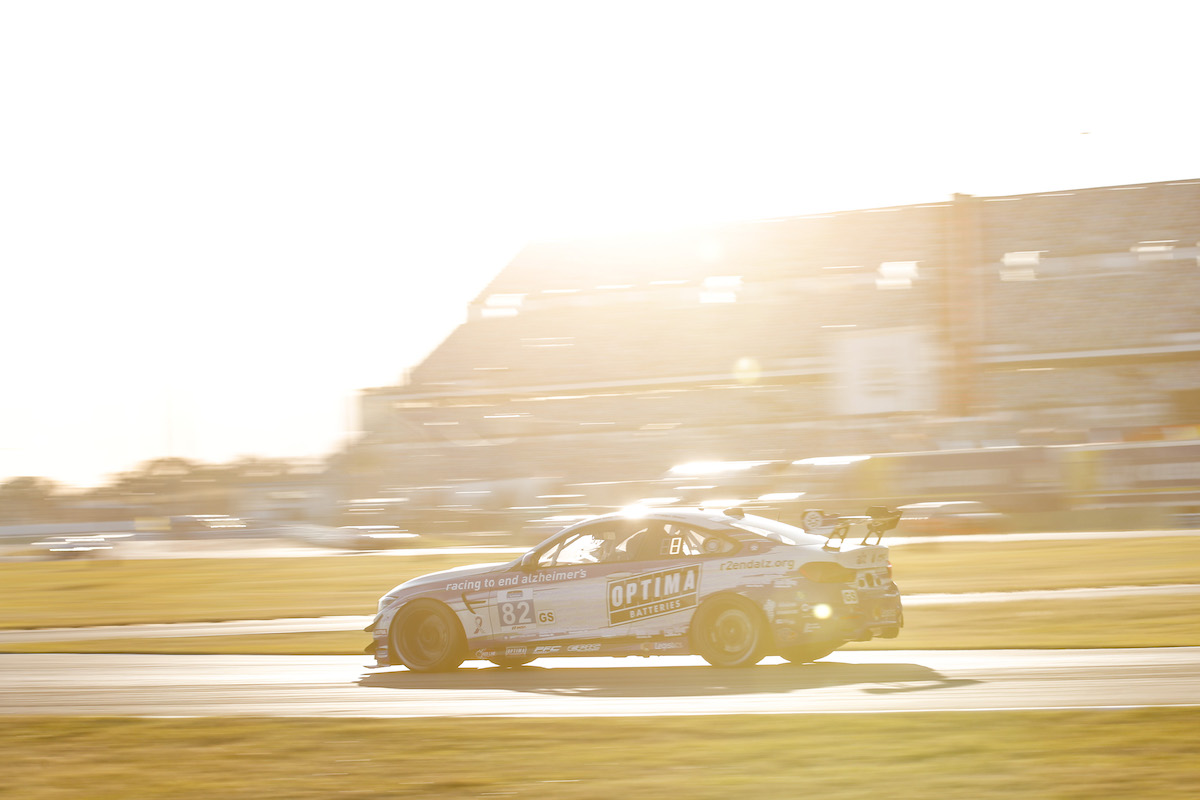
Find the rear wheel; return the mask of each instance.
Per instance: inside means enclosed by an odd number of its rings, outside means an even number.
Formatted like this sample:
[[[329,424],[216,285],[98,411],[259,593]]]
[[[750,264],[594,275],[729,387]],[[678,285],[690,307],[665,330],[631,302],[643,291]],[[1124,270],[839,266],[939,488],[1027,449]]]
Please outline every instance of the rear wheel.
[[[693,618],[691,633],[694,650],[710,664],[717,667],[742,667],[755,665],[764,655],[765,629],[761,613],[750,601],[740,598],[723,598],[707,602],[699,609]]]
[[[402,608],[393,620],[390,631],[392,649],[400,661],[413,672],[440,672],[454,670],[464,661],[466,652],[465,635],[455,614],[443,604],[430,600],[417,600]]]
[[[779,654],[788,661],[794,663],[805,663],[815,661],[830,654],[841,645],[832,643],[817,643],[792,647],[781,650]]]

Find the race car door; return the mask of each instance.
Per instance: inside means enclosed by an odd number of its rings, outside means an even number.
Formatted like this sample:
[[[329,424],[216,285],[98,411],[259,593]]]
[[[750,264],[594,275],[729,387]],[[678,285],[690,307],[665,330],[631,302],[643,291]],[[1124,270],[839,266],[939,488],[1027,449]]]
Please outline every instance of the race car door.
[[[530,631],[530,626],[536,626],[536,635],[529,638],[592,642],[630,634],[629,628],[612,624],[610,587],[634,575],[637,565],[631,562],[634,554],[621,547],[640,527],[627,520],[607,520],[579,527],[539,553],[522,567],[518,584],[497,592],[495,602],[499,632],[503,634]]]
[[[610,625],[625,626],[627,632],[641,639],[668,639],[653,646],[656,652],[684,646],[678,639],[687,633],[691,619],[701,596],[705,561],[724,556],[736,549],[736,544],[717,532],[670,522],[660,522],[649,526],[626,545],[634,554],[634,572],[620,585],[610,583],[608,602]]]

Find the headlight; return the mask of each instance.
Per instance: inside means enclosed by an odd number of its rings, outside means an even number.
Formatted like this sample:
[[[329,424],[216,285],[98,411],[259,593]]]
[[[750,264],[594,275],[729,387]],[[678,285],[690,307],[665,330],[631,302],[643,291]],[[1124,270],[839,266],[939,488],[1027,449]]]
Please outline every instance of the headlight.
[[[379,600],[377,610],[377,615],[380,613],[393,602],[394,602],[395,598],[391,596],[384,596]]]

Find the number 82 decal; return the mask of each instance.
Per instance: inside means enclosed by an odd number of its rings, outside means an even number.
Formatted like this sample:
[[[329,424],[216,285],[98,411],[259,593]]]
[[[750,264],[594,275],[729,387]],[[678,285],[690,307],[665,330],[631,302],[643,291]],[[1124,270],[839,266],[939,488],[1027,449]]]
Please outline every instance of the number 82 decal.
[[[525,599],[500,602],[497,607],[501,629],[511,629],[534,624],[536,619],[533,600]]]

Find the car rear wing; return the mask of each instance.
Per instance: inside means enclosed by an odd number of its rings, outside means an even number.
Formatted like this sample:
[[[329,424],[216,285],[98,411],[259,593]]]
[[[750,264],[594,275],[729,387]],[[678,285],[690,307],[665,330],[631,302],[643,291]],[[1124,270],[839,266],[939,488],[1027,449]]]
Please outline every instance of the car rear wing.
[[[825,549],[841,549],[853,525],[865,525],[866,532],[859,544],[881,544],[884,533],[896,527],[902,515],[901,511],[880,506],[866,508],[866,515],[846,515],[828,514],[818,509],[811,509],[803,512],[803,527],[807,532],[827,537]]]

